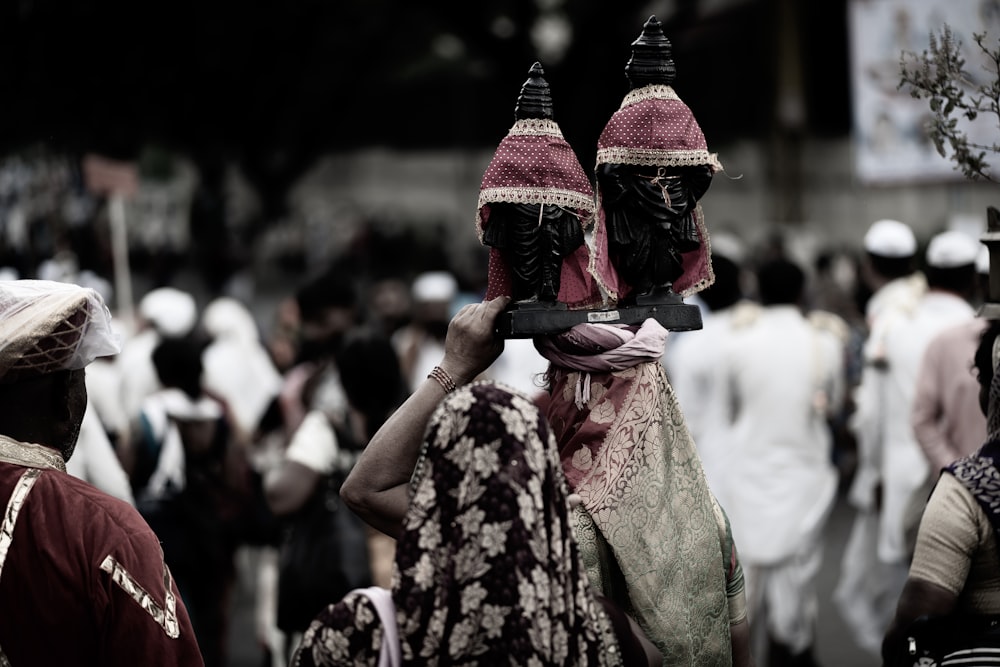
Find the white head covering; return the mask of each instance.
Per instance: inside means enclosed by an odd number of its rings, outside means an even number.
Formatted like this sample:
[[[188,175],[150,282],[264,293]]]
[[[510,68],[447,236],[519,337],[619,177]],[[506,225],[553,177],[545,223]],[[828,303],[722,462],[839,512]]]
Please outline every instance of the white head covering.
[[[419,275],[413,283],[412,292],[414,300],[418,302],[449,302],[456,297],[458,287],[456,279],[449,271],[431,271]]]
[[[139,314],[150,323],[162,336],[170,338],[181,338],[192,331],[197,321],[197,307],[194,297],[187,292],[171,287],[161,287],[152,290],[145,295],[139,303]]]
[[[11,382],[26,376],[34,376],[57,371],[82,369],[97,357],[117,354],[121,348],[120,338],[111,325],[111,313],[96,290],[67,283],[37,280],[0,281],[0,381]]]
[[[979,252],[980,244],[968,234],[953,230],[949,230],[935,235],[928,244],[926,255],[927,264],[932,267],[939,268],[953,268],[961,266],[974,264]]]
[[[219,297],[207,305],[202,316],[202,327],[213,339],[203,352],[203,383],[206,388],[222,397],[227,403],[239,425],[245,432],[252,433],[272,400],[279,394],[283,379],[260,340],[257,325],[250,310],[240,301],[227,297]]]
[[[916,253],[917,247],[916,239],[911,228],[903,222],[889,219],[883,219],[875,222],[870,226],[864,237],[864,247],[866,251],[879,256],[894,258],[911,257]]]

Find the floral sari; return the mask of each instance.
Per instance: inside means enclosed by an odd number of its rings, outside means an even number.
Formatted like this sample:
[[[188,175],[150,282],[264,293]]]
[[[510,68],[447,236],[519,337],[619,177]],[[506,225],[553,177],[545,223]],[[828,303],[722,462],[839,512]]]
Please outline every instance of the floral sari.
[[[425,665],[621,665],[622,659],[609,617],[590,587],[575,542],[567,504],[568,489],[548,426],[531,399],[495,383],[474,383],[451,393],[433,414],[411,483],[412,498],[397,547],[392,590],[403,663]],[[371,601],[356,591],[322,611],[306,633],[293,661],[294,665],[377,665],[384,629]]]

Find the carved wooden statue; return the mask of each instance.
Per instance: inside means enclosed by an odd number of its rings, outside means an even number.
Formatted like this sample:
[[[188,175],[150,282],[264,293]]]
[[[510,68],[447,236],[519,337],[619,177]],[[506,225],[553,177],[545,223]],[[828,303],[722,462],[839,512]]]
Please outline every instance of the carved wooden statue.
[[[515,123],[499,146],[483,178],[477,220],[480,241],[491,248],[487,297],[503,294],[510,295],[516,308],[558,308],[575,307],[590,296],[590,286],[564,285],[564,262],[573,254],[576,264],[588,265],[584,232],[592,219],[595,206],[592,187],[573,151],[566,142],[553,118],[551,94],[541,65],[535,62],[520,92],[515,110]]]
[[[708,153],[703,134],[689,109],[671,88],[676,75],[670,43],[654,15],[645,23],[642,34],[633,44],[632,57],[625,68],[631,90],[604,130],[598,144],[597,184],[607,229],[610,258],[622,279],[631,286],[626,301],[643,303],[669,298],[675,294],[689,294],[708,286],[713,280],[706,247],[707,233],[698,203],[709,187],[714,173],[722,168],[714,154]]]

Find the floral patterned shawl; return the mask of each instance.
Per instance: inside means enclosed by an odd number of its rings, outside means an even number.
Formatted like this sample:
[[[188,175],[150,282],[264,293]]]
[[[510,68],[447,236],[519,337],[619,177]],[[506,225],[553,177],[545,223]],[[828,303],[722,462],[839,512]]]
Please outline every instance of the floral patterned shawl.
[[[577,535],[591,581],[633,615],[664,656],[664,664],[711,666],[731,663],[731,651],[724,554],[725,518],[707,485],[702,466],[676,398],[659,360],[666,334],[655,320],[649,319],[639,328],[624,328],[614,333],[595,325],[579,325],[567,333],[534,341],[541,354],[553,362],[549,372],[551,397],[545,413],[556,435],[565,473],[572,489],[581,496],[586,512],[578,512]],[[659,340],[660,349],[651,355],[649,346]]]
[[[435,665],[621,665],[619,650],[607,615],[589,586],[570,524],[567,501],[568,489],[547,424],[529,398],[497,384],[481,382],[463,387],[448,396],[431,417],[421,457],[411,481],[412,498],[397,547],[392,588],[404,664]],[[325,609],[306,632],[295,658],[294,665],[376,665],[383,632],[369,598],[355,592]]]

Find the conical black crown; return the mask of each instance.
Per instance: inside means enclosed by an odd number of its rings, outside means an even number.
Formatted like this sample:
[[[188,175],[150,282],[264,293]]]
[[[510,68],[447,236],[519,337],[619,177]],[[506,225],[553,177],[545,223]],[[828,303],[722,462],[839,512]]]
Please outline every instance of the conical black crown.
[[[553,119],[552,102],[549,85],[544,78],[544,72],[540,63],[536,62],[530,68],[528,78],[523,85],[515,109],[515,120],[530,119]]]
[[[625,69],[632,90],[653,84],[672,85],[676,77],[676,71],[672,55],[671,43],[664,35],[661,24],[654,15],[645,22],[642,33],[637,40],[632,43],[632,56]]]

